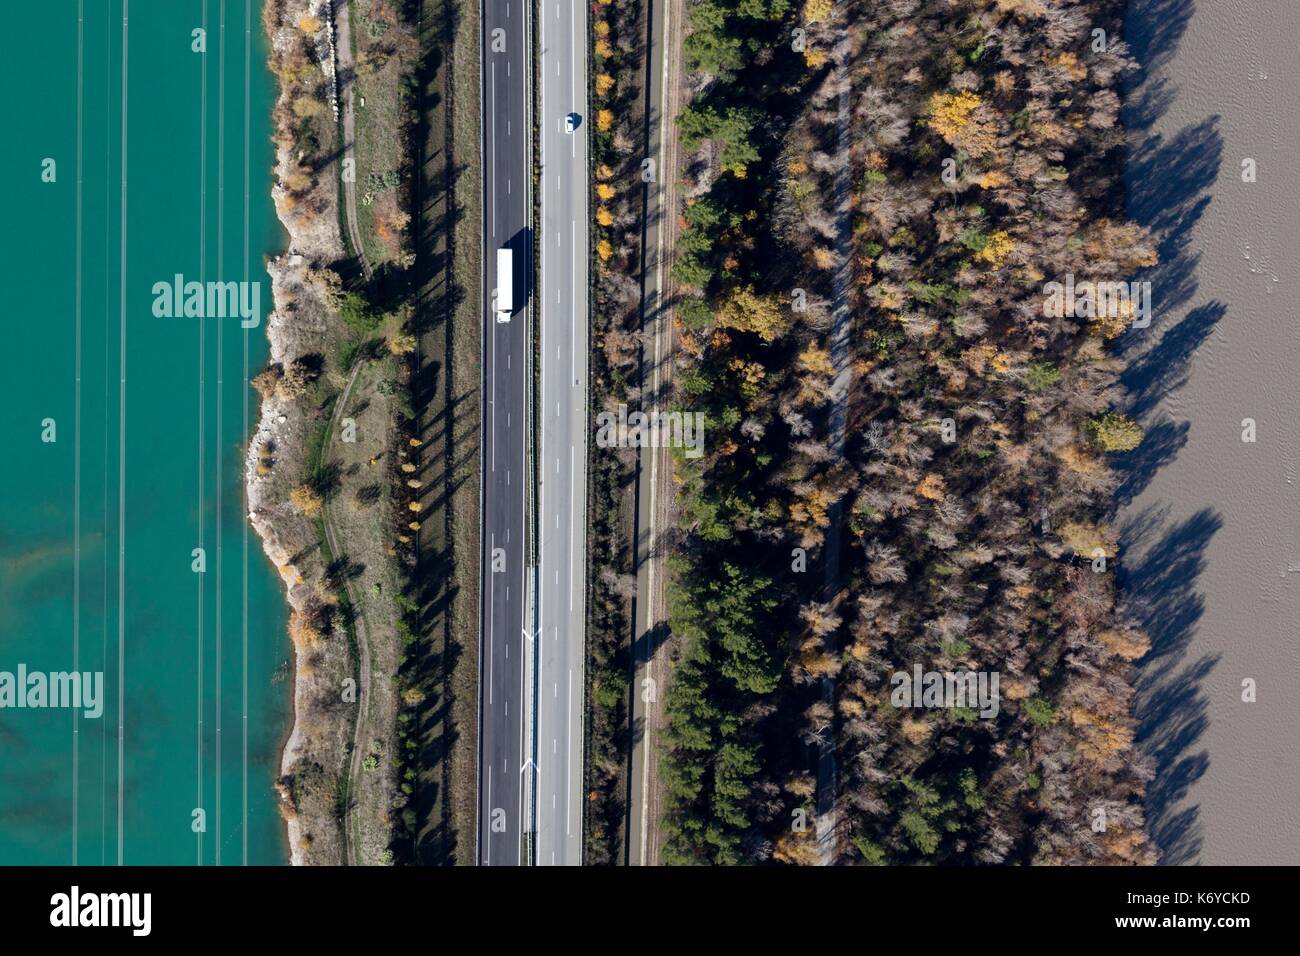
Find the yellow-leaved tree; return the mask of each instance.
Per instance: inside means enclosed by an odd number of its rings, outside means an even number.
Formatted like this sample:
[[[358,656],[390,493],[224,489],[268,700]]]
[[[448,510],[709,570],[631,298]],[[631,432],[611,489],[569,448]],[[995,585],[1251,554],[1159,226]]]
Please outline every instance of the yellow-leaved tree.
[[[322,498],[316,490],[307,484],[301,484],[293,489],[290,494],[290,503],[302,514],[309,517],[318,513],[323,502]]]
[[[803,7],[803,14],[804,22],[809,23],[823,22],[830,18],[833,6],[833,0],[805,0]]]
[[[772,342],[789,328],[791,314],[776,297],[760,295],[750,286],[734,288],[718,307],[716,314],[717,324],[722,327],[755,333],[765,342]]]
[[[935,93],[928,102],[925,111],[927,125],[952,146],[962,150],[974,158],[990,153],[996,146],[996,123],[979,96],[970,91],[964,90],[953,93]]]

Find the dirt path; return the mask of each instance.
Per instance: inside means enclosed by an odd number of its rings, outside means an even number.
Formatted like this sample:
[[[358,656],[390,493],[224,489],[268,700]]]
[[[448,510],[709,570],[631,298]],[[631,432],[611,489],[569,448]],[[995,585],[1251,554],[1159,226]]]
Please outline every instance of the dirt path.
[[[661,208],[665,213],[661,229],[663,274],[661,293],[663,302],[672,303],[675,292],[670,270],[675,258],[675,244],[679,227],[678,216],[679,151],[676,118],[681,109],[685,75],[681,54],[682,30],[686,14],[684,0],[671,0],[669,7],[670,21],[664,39],[667,77],[673,78],[665,87],[662,135],[663,162],[661,173],[664,189]],[[656,449],[661,460],[654,521],[657,533],[676,526],[676,489],[672,479],[671,456],[669,449]],[[660,865],[662,804],[663,788],[658,776],[659,754],[657,748],[650,758],[649,826],[648,865]],[[665,723],[666,680],[671,652],[671,643],[665,640],[655,652],[653,663],[664,685],[655,703],[647,712],[647,723],[651,733],[657,737]],[[655,587],[650,598],[654,620],[668,628],[666,548],[656,547],[651,559],[656,565]],[[671,321],[664,321],[662,331],[663,364],[660,384],[666,396],[672,394],[675,363],[674,327]]]
[[[649,449],[650,462],[647,471],[652,477],[637,489],[646,500],[637,504],[638,514],[648,515],[644,562],[637,576],[637,602],[644,601],[644,614],[638,607],[635,640],[648,642],[649,655],[637,669],[633,721],[641,721],[642,732],[634,744],[628,858],[633,865],[655,866],[660,864],[662,788],[659,778],[659,739],[665,720],[664,709],[671,654],[665,584],[667,571],[664,532],[675,526],[674,495],[670,450],[664,448]],[[658,60],[649,64],[651,73],[649,109],[659,114],[658,136],[660,153],[658,198],[646,212],[658,221],[651,234],[654,248],[647,251],[646,261],[653,264],[643,279],[643,300],[657,303],[652,317],[643,317],[643,332],[648,335],[649,373],[641,394],[662,408],[672,391],[674,338],[670,310],[673,293],[670,271],[678,225],[678,145],[675,118],[680,109],[684,76],[680,55],[681,26],[685,15],[683,0],[666,0],[667,26],[659,33]],[[654,688],[653,699],[645,702],[642,692],[647,685]]]
[[[355,158],[355,119],[353,99],[353,89],[355,77],[355,63],[353,58],[348,0],[332,0],[331,6],[335,21],[337,69],[343,134],[343,159],[351,161],[353,173],[351,177],[343,176],[345,215],[350,241],[367,279],[371,278],[372,272],[361,241],[356,209]]]
[[[359,662],[358,699],[357,718],[354,723],[348,779],[348,797],[346,803],[344,828],[346,864],[350,866],[357,866],[356,847],[357,842],[352,830],[355,785],[360,778],[362,741],[370,719],[370,664],[369,641],[363,606],[354,592],[349,578],[344,575],[344,585],[349,601],[356,612],[353,624],[356,634]],[[342,414],[363,363],[358,360],[354,365],[347,383],[336,402],[325,440],[327,449],[335,439]],[[329,507],[327,503],[322,508],[322,522],[330,552],[336,560],[344,554],[339,545],[339,540],[330,518]]]

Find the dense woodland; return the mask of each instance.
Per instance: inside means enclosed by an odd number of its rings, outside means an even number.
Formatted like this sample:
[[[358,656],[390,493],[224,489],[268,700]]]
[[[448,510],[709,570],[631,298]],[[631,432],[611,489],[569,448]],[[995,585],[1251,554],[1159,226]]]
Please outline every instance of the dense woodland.
[[[1107,458],[1139,443],[1141,431],[1123,414],[1112,345],[1132,316],[1052,317],[1044,308],[1044,283],[1063,280],[1126,281],[1154,263],[1153,242],[1124,218],[1119,79],[1132,65],[1119,33],[1124,5],[1113,0],[700,0],[688,3],[691,100],[678,122],[688,162],[677,265],[678,406],[708,413],[706,457],[677,461],[683,544],[675,559],[671,598],[676,661],[668,697],[667,862],[1152,863],[1140,802],[1147,770],[1133,747],[1132,666],[1149,644],[1115,609],[1115,537],[1105,520],[1117,482]],[[999,673],[1001,709],[989,720],[966,708],[894,707],[890,676],[919,664],[925,670]],[[835,749],[834,840],[819,848],[814,836],[818,746]],[[843,452],[834,450],[832,383],[848,379]],[[832,354],[835,304],[847,307],[848,356]],[[831,538],[839,560],[826,569]]]

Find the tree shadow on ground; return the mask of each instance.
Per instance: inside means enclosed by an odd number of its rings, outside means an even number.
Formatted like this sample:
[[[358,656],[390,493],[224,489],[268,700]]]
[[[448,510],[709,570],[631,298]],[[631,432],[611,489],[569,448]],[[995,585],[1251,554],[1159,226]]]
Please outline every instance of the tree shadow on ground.
[[[1133,0],[1128,9],[1125,39],[1141,67],[1127,81],[1123,116],[1130,143],[1125,175],[1129,217],[1150,230],[1157,245],[1159,263],[1134,278],[1151,283],[1151,301],[1156,317],[1148,329],[1130,329],[1115,345],[1129,366],[1121,377],[1129,412],[1145,424],[1144,444],[1117,463],[1124,482],[1116,497],[1116,508],[1129,508],[1187,442],[1190,422],[1172,420],[1163,402],[1186,383],[1195,354],[1227,312],[1226,304],[1216,301],[1193,305],[1198,287],[1194,229],[1211,202],[1208,192],[1220,173],[1224,144],[1217,115],[1186,126],[1170,137],[1153,129],[1176,95],[1166,73],[1194,10],[1193,0]],[[1208,769],[1209,753],[1196,747],[1209,722],[1203,682],[1217,664],[1217,656],[1191,659],[1190,648],[1205,605],[1197,587],[1209,541],[1222,525],[1222,517],[1207,507],[1182,520],[1171,519],[1171,506],[1160,502],[1123,516],[1120,528],[1121,554],[1128,556],[1117,571],[1123,612],[1150,635],[1151,649],[1140,665],[1136,685],[1137,743],[1153,775],[1145,793],[1148,830],[1166,865],[1195,862],[1202,844],[1198,804],[1187,801],[1193,785]]]
[[[1136,564],[1122,566],[1118,580],[1125,595],[1124,612],[1147,631],[1152,648],[1144,659],[1137,683],[1138,744],[1152,765],[1153,778],[1147,789],[1148,827],[1166,865],[1193,862],[1200,851],[1201,839],[1197,805],[1183,806],[1192,785],[1204,774],[1209,762],[1205,751],[1192,752],[1207,725],[1207,699],[1200,685],[1219,660],[1206,655],[1187,664],[1188,650],[1205,607],[1195,585],[1203,569],[1208,542],[1222,525],[1221,517],[1207,508],[1170,527],[1167,507],[1150,507],[1129,518],[1121,529],[1121,552],[1126,553],[1145,543],[1145,552]]]

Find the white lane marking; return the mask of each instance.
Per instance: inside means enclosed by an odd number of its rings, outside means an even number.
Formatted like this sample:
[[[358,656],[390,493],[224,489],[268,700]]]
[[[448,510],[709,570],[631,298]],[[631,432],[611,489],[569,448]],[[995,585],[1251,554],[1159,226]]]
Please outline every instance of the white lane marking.
[[[493,415],[492,420],[492,435],[491,439],[492,451],[492,460],[491,471],[495,472],[496,456],[496,441],[495,418]],[[495,375],[493,375],[489,405],[494,413],[495,408],[495,386],[496,382]],[[496,333],[494,328],[492,335],[492,350],[493,354],[492,365],[496,366]]]
[[[488,778],[487,785],[487,805],[490,809],[492,805],[491,795],[492,791],[492,770],[490,764],[487,768],[487,774]],[[485,847],[485,852],[484,863],[488,864],[490,856],[491,828],[489,825],[486,832],[487,842],[487,847]]]
[[[490,65],[490,96],[492,115],[496,115],[495,65],[493,61]],[[491,235],[495,238],[496,234],[496,203],[495,190],[493,190],[491,215],[492,221]],[[495,140],[493,138],[491,152],[491,179],[495,182],[496,162]]]
[[[574,482],[570,481],[569,486],[570,543],[570,554],[576,556],[575,543],[574,498]],[[574,446],[570,444],[570,476],[574,475]],[[573,614],[573,583],[571,580],[569,591],[569,614]]]
[[[571,72],[571,103],[577,103],[576,84],[577,69],[576,64],[576,44],[571,50],[570,66]],[[570,35],[576,37],[576,29],[575,20],[577,3],[573,3],[570,8],[571,18]],[[571,143],[571,155],[576,159],[576,149],[577,137],[574,136]]]
[[[568,704],[566,708],[567,719],[566,768],[566,781],[572,786],[571,782],[567,779],[572,773],[572,671],[570,667],[568,685]],[[566,837],[571,836],[572,806],[568,800],[566,790],[566,803],[569,812],[566,816]]]
[[[524,787],[524,777],[523,770],[527,767],[526,763],[520,765],[520,770],[517,776],[518,786],[517,796],[518,800],[518,805],[521,809],[521,829],[526,822],[522,818],[524,803],[523,791]],[[519,687],[518,694],[521,701],[525,699],[524,688],[524,667],[519,668]],[[523,729],[522,719],[518,727],[520,735],[517,739],[521,756],[524,750]],[[520,860],[522,849],[516,849],[516,862]],[[526,589],[526,573],[521,570],[521,578],[525,583]]]
[[[571,288],[577,289],[576,221],[571,220],[571,259],[572,283]],[[570,378],[576,380],[576,310],[571,310],[571,371]]]

